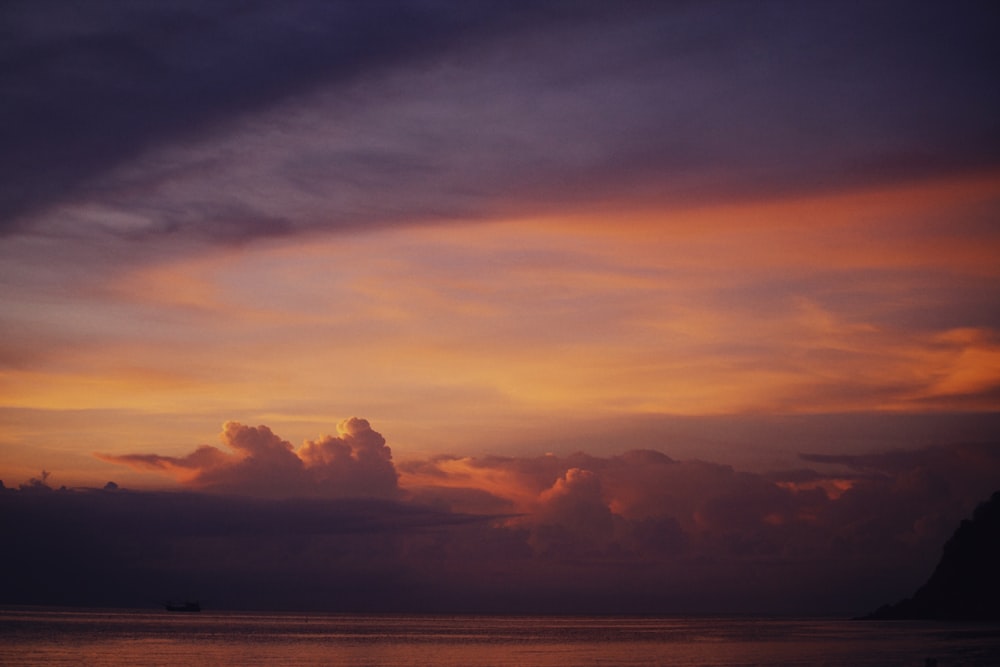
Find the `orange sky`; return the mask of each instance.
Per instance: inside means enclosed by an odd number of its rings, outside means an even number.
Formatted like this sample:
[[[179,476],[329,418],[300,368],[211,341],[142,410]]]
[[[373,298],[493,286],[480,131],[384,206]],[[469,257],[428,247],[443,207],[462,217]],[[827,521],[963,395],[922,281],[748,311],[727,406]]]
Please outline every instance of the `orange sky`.
[[[600,610],[759,610],[827,611],[872,605],[913,590],[957,522],[998,488],[1000,413],[1000,52],[993,6],[974,2],[457,2],[136,3],[123,13],[90,2],[15,2],[4,18],[0,165],[0,499],[20,534],[3,565],[25,573],[9,603],[91,603],[85,584],[118,572],[104,604],[123,605],[166,571],[249,605],[247,581],[223,577],[228,562],[252,581],[289,581],[267,604],[293,609],[327,595],[345,609],[479,608],[569,609],[577,598]],[[55,580],[40,554],[67,554]],[[220,558],[203,558],[203,535]]]
[[[626,450],[637,443],[695,456],[793,465],[803,433],[761,442],[725,420],[818,415],[996,415],[1000,379],[1000,322],[997,318],[1000,182],[993,46],[979,6],[869,7],[850,20],[836,3],[769,7],[588,5],[566,12],[539,3],[479,7],[455,14],[447,5],[411,7],[405,22],[386,21],[385,8],[302,6],[315,30],[265,7],[235,17],[218,7],[204,24],[171,5],[114,18],[72,4],[24,9],[13,16],[11,52],[28,54],[8,73],[12,135],[0,161],[0,305],[0,478],[13,485],[45,469],[70,486],[130,474],[93,458],[93,452],[179,454],[210,440],[226,420],[272,425],[293,443],[315,438],[349,415],[368,418],[392,441],[397,460],[449,453]],[[135,35],[153,70],[129,69],[116,45],[121,34]],[[878,434],[845,439],[831,432],[818,448],[877,447]],[[151,40],[139,35],[166,24],[178,27]],[[651,424],[688,424],[671,437]],[[140,487],[164,482],[158,478],[129,478]]]
[[[275,426],[297,441],[315,436],[346,415],[365,415],[392,438],[398,460],[440,452],[473,451],[522,437],[527,427],[536,441],[585,420],[636,415],[796,414],[852,412],[995,411],[1000,374],[1000,345],[995,329],[978,322],[976,291],[997,287],[1000,236],[967,215],[1000,195],[1000,177],[987,175],[806,197],[680,209],[620,202],[549,217],[389,229],[203,251],[196,256],[126,266],[13,305],[7,313],[19,325],[11,339],[25,360],[5,373],[2,400],[7,409],[5,465],[12,480],[52,468],[74,483],[118,475],[91,460],[92,451],[178,453],[206,440],[228,417]],[[171,424],[170,434],[137,426],[146,418]]]

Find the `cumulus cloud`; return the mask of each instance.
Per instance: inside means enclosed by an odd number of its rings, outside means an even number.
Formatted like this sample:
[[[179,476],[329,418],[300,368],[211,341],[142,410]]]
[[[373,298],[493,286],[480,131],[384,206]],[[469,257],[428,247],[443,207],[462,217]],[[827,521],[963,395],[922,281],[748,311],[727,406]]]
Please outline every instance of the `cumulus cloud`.
[[[439,457],[395,465],[384,437],[364,419],[352,418],[339,422],[336,434],[305,442],[298,450],[264,426],[251,427],[228,421],[220,437],[225,447],[201,446],[185,457],[134,454],[101,457],[111,462],[171,474],[192,489],[260,497],[401,498],[444,511],[493,517],[499,527],[519,534],[539,558],[563,558],[571,554],[624,554],[651,558],[708,557],[780,559],[834,553],[846,559],[889,558],[904,545],[934,548],[963,513],[993,492],[1000,477],[1000,451],[992,444],[965,444],[859,455],[801,454],[802,462],[815,467],[764,473],[741,471],[731,466],[699,460],[678,460],[649,448],[603,457],[580,453],[567,456],[511,457]]]
[[[784,472],[753,473],[699,460],[677,461],[658,451],[638,450],[611,457],[595,457],[580,453],[567,457],[442,459],[404,467],[404,486],[412,480],[428,486],[476,488],[479,483],[494,496],[507,499],[521,515],[508,523],[530,531],[532,544],[543,557],[557,545],[612,554],[630,551],[652,557],[690,557],[777,560],[835,554],[846,559],[889,558],[902,555],[901,550],[918,544],[932,552],[966,511],[991,493],[1000,478],[1000,450],[989,444],[930,447],[912,451],[853,456],[802,455],[803,461],[825,465]],[[462,496],[452,496],[453,509],[470,509]]]
[[[221,436],[226,448],[201,447],[186,457],[142,456],[104,457],[112,461],[176,474],[192,488],[214,492],[203,519],[217,522],[209,532],[181,539],[185,549],[198,548],[248,573],[302,571],[324,581],[319,562],[368,563],[385,577],[371,586],[401,587],[380,601],[405,600],[405,608],[421,608],[420,596],[433,598],[437,609],[602,610],[762,610],[866,610],[905,593],[927,576],[950,532],[1000,481],[1000,448],[994,443],[964,444],[858,455],[802,454],[803,468],[763,473],[695,459],[680,460],[650,448],[613,455],[437,457],[400,463],[398,472],[384,438],[364,419],[350,418],[339,423],[336,434],[305,442],[298,450],[267,428],[227,423]],[[329,524],[367,535],[346,543],[320,536]],[[169,530],[186,530],[152,503],[146,517]],[[363,496],[396,499],[388,516],[367,500],[329,500]],[[274,535],[272,545],[251,550],[244,535]],[[8,491],[7,498],[59,496]],[[130,495],[119,489],[105,497]]]
[[[591,471],[578,468],[569,468],[551,487],[540,494],[538,505],[528,521],[534,526],[534,546],[545,551],[556,549],[570,553],[595,549],[600,550],[604,549],[613,536],[613,516],[603,496],[599,477]]]
[[[206,445],[183,457],[138,454],[120,455],[97,454],[100,459],[140,469],[155,470],[173,474],[178,480],[192,488],[208,491],[274,497],[314,496],[391,498],[398,494],[397,477],[390,450],[381,434],[371,429],[367,420],[352,417],[339,422],[336,435],[327,435],[316,441],[307,441],[297,452],[292,444],[276,435],[266,426],[249,427],[233,421],[225,423],[220,438],[229,451]]]
[[[298,456],[312,475],[317,484],[337,489],[347,495],[370,496],[392,496],[397,488],[397,474],[392,461],[391,451],[382,435],[371,429],[369,421],[357,418],[350,418],[339,423],[337,427],[338,436],[328,435],[317,441],[307,441],[299,451]]]
[[[697,460],[677,460],[655,450],[637,450],[600,458],[581,453],[569,456],[445,458],[404,465],[402,481],[443,488],[488,488],[491,496],[508,499],[519,515],[497,521],[496,528],[531,548],[531,565],[521,565],[525,573],[556,564],[586,579],[603,578],[606,587],[621,586],[622,595],[634,600],[642,595],[638,574],[634,581],[622,573],[630,567],[656,580],[655,589],[684,598],[697,580],[704,596],[700,602],[755,595],[810,600],[809,604],[848,605],[830,587],[864,587],[854,595],[876,602],[917,583],[931,570],[945,539],[964,516],[1000,483],[1000,448],[990,442],[846,457],[804,454],[802,460],[817,467],[765,473],[744,472],[727,465]],[[471,509],[463,495],[452,495],[453,509]],[[725,585],[731,588],[729,595],[719,593]]]

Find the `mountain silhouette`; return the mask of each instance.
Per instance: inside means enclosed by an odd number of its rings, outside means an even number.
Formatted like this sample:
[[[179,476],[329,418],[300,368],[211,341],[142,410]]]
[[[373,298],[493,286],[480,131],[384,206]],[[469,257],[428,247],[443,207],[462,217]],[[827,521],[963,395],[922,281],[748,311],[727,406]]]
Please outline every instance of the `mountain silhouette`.
[[[930,578],[913,596],[892,605],[885,605],[863,618],[870,619],[996,620],[1000,620],[1000,490],[975,509],[971,520],[963,520],[954,534],[944,545],[942,557]]]

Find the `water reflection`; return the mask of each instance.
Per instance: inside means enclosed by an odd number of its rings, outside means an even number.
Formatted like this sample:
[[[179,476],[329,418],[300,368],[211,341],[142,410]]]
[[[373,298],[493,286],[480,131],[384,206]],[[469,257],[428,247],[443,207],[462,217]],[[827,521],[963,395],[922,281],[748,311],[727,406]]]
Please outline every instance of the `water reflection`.
[[[924,665],[927,658],[938,659],[938,665],[1000,665],[1000,629],[995,626],[894,622],[856,622],[838,619],[635,617],[459,616],[233,613],[170,614],[165,612],[137,611],[23,609],[0,611],[0,664],[39,665],[210,665],[425,665],[448,666],[489,665],[521,667],[594,664],[698,666],[745,665]]]

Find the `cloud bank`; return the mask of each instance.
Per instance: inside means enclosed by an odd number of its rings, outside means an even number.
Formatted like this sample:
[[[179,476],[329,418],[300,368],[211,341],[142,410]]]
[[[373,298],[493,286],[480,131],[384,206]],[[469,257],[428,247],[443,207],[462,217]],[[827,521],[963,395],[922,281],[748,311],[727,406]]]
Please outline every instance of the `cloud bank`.
[[[103,490],[53,491],[45,479],[0,493],[9,545],[3,552],[5,570],[24,574],[3,595],[4,602],[140,604],[139,590],[151,596],[197,595],[220,607],[449,611],[634,611],[859,612],[901,594],[926,577],[954,528],[1000,481],[1000,447],[995,443],[965,444],[856,456],[802,455],[802,468],[755,474],[702,460],[676,460],[657,450],[633,450],[617,456],[445,457],[392,464],[384,439],[360,418],[340,423],[337,435],[306,442],[297,451],[267,428],[227,423],[222,436],[232,453],[205,446],[182,458],[145,455],[105,457],[115,463],[156,469],[179,477],[190,490],[170,493],[129,491],[110,484]]]

